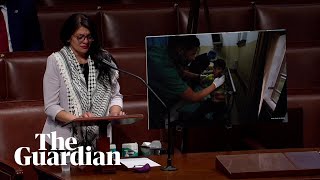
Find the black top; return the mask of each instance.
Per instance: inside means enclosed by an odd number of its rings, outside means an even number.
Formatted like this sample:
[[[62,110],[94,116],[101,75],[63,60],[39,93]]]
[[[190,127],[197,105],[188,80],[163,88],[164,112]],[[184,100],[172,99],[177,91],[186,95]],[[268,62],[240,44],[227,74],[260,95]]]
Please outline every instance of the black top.
[[[82,69],[86,82],[86,83],[88,87],[88,82],[89,68],[88,63],[84,64],[80,64],[80,66]]]

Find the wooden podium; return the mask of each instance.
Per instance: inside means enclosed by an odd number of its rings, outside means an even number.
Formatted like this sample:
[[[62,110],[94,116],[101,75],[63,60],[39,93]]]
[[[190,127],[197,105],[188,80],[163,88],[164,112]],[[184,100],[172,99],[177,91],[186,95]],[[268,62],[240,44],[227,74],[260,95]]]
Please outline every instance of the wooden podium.
[[[74,119],[74,120],[64,124],[63,126],[71,125],[72,124],[76,123],[81,125],[82,126],[86,126],[95,125],[99,126],[99,137],[97,140],[97,151],[105,152],[109,152],[110,150],[110,140],[108,136],[107,135],[107,127],[109,123],[114,124],[122,124],[120,125],[128,124],[132,124],[140,120],[144,117],[142,114],[131,114],[133,115],[112,116],[99,117],[81,118]],[[109,166],[102,166],[100,167],[102,172],[107,173],[115,173],[116,168],[113,166],[107,165]],[[107,163],[107,158],[106,161]]]

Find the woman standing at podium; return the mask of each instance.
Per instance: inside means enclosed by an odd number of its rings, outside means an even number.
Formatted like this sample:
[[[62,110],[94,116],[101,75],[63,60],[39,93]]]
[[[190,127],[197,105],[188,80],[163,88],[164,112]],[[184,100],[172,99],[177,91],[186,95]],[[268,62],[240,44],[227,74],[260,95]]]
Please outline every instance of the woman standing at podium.
[[[60,39],[64,45],[61,50],[52,54],[48,57],[46,69],[43,80],[44,104],[47,117],[42,133],[48,134],[56,130],[57,136],[65,139],[69,137],[76,137],[79,146],[91,146],[95,149],[99,128],[98,126],[71,126],[61,127],[61,125],[79,117],[99,117],[111,115],[123,115],[122,106],[123,108],[123,98],[119,91],[121,90],[117,80],[119,76],[118,71],[109,68],[104,62],[105,60],[114,65],[113,58],[107,51],[102,49],[99,43],[93,22],[85,14],[73,14],[67,19],[62,28],[60,34]],[[111,127],[109,124],[108,129],[108,136],[111,137]],[[50,145],[52,140],[45,139]]]

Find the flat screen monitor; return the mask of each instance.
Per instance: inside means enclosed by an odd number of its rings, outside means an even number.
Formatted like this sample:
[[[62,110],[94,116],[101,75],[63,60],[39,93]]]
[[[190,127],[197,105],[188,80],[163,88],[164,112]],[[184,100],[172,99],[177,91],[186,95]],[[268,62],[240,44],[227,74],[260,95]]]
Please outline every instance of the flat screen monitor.
[[[155,96],[153,92],[148,91],[148,122],[149,129],[158,129],[167,127],[169,115],[170,121],[176,125],[191,126],[199,126],[212,123],[219,123],[231,127],[235,125],[260,121],[268,121],[287,122],[287,97],[286,88],[287,76],[285,56],[286,46],[286,30],[266,30],[264,31],[249,31],[180,35],[146,36],[147,82],[159,98]]]

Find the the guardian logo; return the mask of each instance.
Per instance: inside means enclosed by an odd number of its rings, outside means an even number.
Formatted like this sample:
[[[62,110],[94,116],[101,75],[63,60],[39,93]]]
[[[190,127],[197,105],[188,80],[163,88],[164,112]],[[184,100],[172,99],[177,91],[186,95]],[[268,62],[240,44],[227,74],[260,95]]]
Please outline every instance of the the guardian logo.
[[[98,151],[93,153],[93,158],[91,152],[85,152],[83,146],[78,147],[76,148],[72,148],[71,145],[77,144],[77,140],[71,136],[65,140],[61,137],[56,137],[56,132],[52,132],[51,134],[35,134],[35,139],[40,138],[40,145],[39,152],[30,152],[30,147],[21,147],[16,150],[14,156],[16,163],[22,166],[26,166],[32,164],[36,166],[41,165],[50,165],[48,166],[57,165],[67,165],[67,157],[70,157],[70,163],[75,166],[80,165],[96,165],[94,166],[103,165],[120,165],[120,152],[100,152]],[[50,152],[46,152],[45,141],[46,135],[51,141],[51,145],[52,147]],[[24,151],[28,152],[30,155],[25,156],[21,157],[21,153]],[[85,151],[91,151],[91,147],[87,146]],[[59,143],[59,148],[57,148],[57,140]],[[56,152],[58,150],[61,152]],[[61,161],[58,160],[61,159]]]

